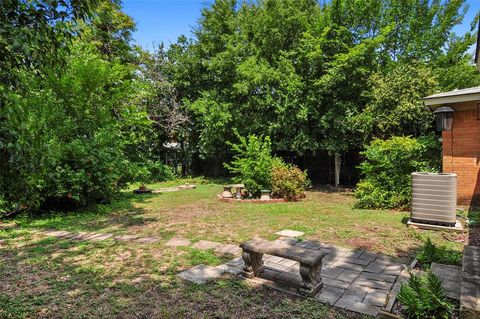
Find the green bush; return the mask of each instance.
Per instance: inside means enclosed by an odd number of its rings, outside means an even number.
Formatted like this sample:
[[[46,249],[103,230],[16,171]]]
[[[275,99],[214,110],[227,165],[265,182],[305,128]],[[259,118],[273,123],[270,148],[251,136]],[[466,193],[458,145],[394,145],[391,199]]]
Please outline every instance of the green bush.
[[[39,208],[46,200],[71,200],[79,204],[86,204],[101,199],[109,199],[130,182],[133,177],[137,175],[137,165],[128,159],[127,151],[138,152],[134,147],[142,137],[142,133],[150,124],[145,111],[134,101],[142,90],[142,83],[133,79],[133,69],[116,61],[105,61],[90,44],[75,43],[65,58],[66,64],[59,69],[40,77],[35,76],[30,70],[19,71],[20,88],[6,95],[6,107],[0,109],[0,118],[4,118],[2,129],[9,134],[6,145],[0,142],[2,158],[0,162],[0,192],[3,198],[0,210],[8,211],[15,207]]]
[[[423,276],[412,274],[407,284],[402,284],[399,292],[397,296],[398,300],[403,307],[406,313],[408,318],[414,318],[418,319],[429,318],[433,319],[440,318],[448,319],[452,311],[453,307],[446,297],[440,281],[433,273],[429,272]]]
[[[152,182],[161,182],[175,179],[175,175],[170,167],[160,162],[156,161],[149,161],[147,169],[148,169],[149,175],[149,181]]]
[[[458,251],[453,251],[449,250],[444,246],[438,247],[434,244],[432,242],[428,237],[425,243],[417,254],[416,257],[425,267],[429,268],[432,262],[436,262],[444,264],[457,265],[461,265],[462,261],[462,253]]]
[[[268,136],[264,138],[253,135],[249,135],[248,138],[243,137],[236,133],[239,140],[238,144],[229,143],[236,154],[234,156],[230,164],[224,163],[225,167],[233,174],[235,174],[234,181],[238,183],[243,183],[252,196],[257,197],[262,189],[271,189],[271,174],[274,158],[271,154],[271,142]]]
[[[301,170],[297,167],[293,165],[287,164],[280,160],[275,160],[272,168],[271,175],[272,195],[273,197],[284,198],[291,200],[294,199],[302,198],[304,195],[305,188],[309,182],[307,178],[307,173]]]
[[[441,158],[439,144],[433,136],[416,138],[408,137],[393,137],[387,140],[376,139],[361,153],[365,158],[359,167],[363,176],[362,180],[356,185],[355,195],[358,199],[357,206],[361,208],[397,208],[406,209],[409,207],[411,198],[411,173],[416,172],[433,172],[438,171]]]

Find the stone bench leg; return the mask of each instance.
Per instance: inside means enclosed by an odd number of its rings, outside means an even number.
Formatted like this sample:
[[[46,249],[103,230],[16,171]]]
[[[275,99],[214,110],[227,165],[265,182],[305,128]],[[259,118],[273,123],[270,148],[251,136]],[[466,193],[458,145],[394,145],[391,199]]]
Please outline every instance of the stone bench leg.
[[[264,271],[263,259],[263,255],[262,253],[252,252],[254,251],[243,250],[242,256],[243,262],[244,260],[243,274],[245,277],[250,278],[257,276],[259,274]]]
[[[322,266],[321,262],[314,266],[307,265],[300,263],[300,274],[302,278],[301,288],[300,289],[300,293],[307,296],[312,296],[316,294],[322,287],[322,280],[320,276]]]

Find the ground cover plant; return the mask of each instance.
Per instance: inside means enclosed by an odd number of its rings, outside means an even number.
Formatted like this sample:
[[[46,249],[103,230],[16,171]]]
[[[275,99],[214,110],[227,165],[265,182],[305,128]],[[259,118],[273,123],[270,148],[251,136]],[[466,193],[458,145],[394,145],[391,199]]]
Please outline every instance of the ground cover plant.
[[[462,261],[462,253],[458,251],[453,250],[453,251],[444,246],[438,246],[432,242],[428,237],[424,244],[419,251],[416,256],[417,260],[421,262],[422,266],[426,268],[429,268],[432,262],[435,262],[443,264],[457,265],[461,265]]]
[[[431,271],[424,275],[419,275],[411,274],[408,283],[402,285],[398,294],[397,297],[405,312],[408,318],[417,319],[437,318],[448,319],[453,309],[452,303],[448,300],[442,287],[441,282]]]
[[[216,196],[226,181],[211,182],[207,179],[187,179],[147,185],[153,189],[189,183],[198,185],[195,190],[137,196],[131,192],[137,185],[122,194],[118,201],[77,212],[63,213],[58,212],[32,218],[26,214],[0,224],[0,276],[3,280],[0,295],[0,317],[13,318],[38,317],[61,317],[80,318],[89,317],[134,318],[139,316],[172,318],[185,317],[192,318],[241,316],[247,318],[362,318],[354,314],[342,312],[314,301],[298,299],[265,288],[252,286],[228,277],[204,286],[185,283],[175,276],[178,272],[200,263],[215,265],[225,262],[225,258],[210,251],[201,251],[191,248],[172,249],[163,244],[172,237],[185,237],[192,241],[207,240],[233,244],[258,236],[268,239],[277,238],[273,233],[284,228],[304,231],[304,239],[313,239],[341,246],[366,249],[394,256],[404,261],[412,258],[423,241],[414,230],[408,229],[402,222],[409,214],[402,212],[352,209],[355,199],[348,194],[323,191],[309,191],[305,200],[300,202],[262,205],[245,203],[239,204],[219,202]],[[76,233],[83,232],[110,233],[121,235],[155,236],[161,239],[158,243],[149,244],[131,243],[110,240],[96,241],[61,240],[43,235],[40,231],[45,229],[65,230]],[[427,232],[436,244],[442,240],[441,233]],[[450,243],[449,249],[461,249],[461,243]]]

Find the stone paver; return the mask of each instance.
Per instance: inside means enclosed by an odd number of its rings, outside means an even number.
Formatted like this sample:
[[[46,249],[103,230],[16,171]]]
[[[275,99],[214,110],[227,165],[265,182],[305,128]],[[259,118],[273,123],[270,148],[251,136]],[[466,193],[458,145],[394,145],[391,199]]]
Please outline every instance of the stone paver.
[[[84,240],[97,241],[102,241],[107,239],[113,237],[113,234],[95,234],[88,237],[84,238]]]
[[[387,290],[377,289],[369,289],[367,294],[363,302],[375,306],[383,306],[385,303],[387,298],[388,292]]]
[[[336,267],[341,268],[352,270],[360,272],[364,270],[364,266],[350,263],[343,261],[338,261],[334,263],[333,263],[332,267]]]
[[[299,231],[285,229],[275,233],[277,235],[285,237],[299,237],[304,235],[304,233]]]
[[[343,289],[347,289],[350,285],[350,283],[326,277],[322,277],[323,284],[329,286],[331,286]]]
[[[325,303],[332,305],[334,305],[341,296],[345,293],[345,289],[340,288],[332,286],[325,286],[320,293],[315,296],[315,299],[319,300],[320,302]]]
[[[390,265],[392,266],[387,266],[382,273],[382,274],[389,275],[393,275],[397,276],[403,269],[403,266],[399,265]]]
[[[241,249],[238,245],[226,244],[218,246],[215,250],[215,252],[222,254],[227,254],[235,256],[241,254],[242,250]]]
[[[453,299],[460,300],[460,294],[462,274],[461,268],[460,266],[446,265],[433,262],[431,265],[431,271],[440,279],[442,283],[442,287],[443,287],[447,296]]]
[[[376,317],[380,310],[380,307],[375,307],[375,306],[364,303],[348,300],[350,299],[345,299],[341,298],[333,305],[335,306],[344,309],[364,314],[371,316]]]
[[[218,248],[223,245],[221,243],[209,241],[201,240],[192,245],[193,249],[194,248],[202,250],[208,250],[212,249],[214,250]]]
[[[236,258],[226,263],[226,265],[237,267],[243,267],[244,263],[242,258],[241,257],[237,257],[239,258]]]
[[[480,247],[474,246],[466,246],[464,249],[462,261],[462,281],[460,297],[460,318],[480,318],[480,284],[479,286],[480,278]]]
[[[224,264],[214,267],[221,270],[221,271],[235,275],[239,275],[242,271],[242,268],[240,267],[230,265],[226,264]]]
[[[185,247],[190,245],[191,243],[191,241],[187,239],[183,238],[172,238],[164,244],[167,246],[172,247]]]
[[[362,302],[362,301],[366,295],[370,288],[368,287],[357,285],[351,285],[345,292],[341,299],[351,301],[358,302]]]
[[[201,284],[205,283],[221,276],[225,271],[224,269],[214,267],[206,265],[199,265],[177,274],[180,278],[194,283]]]
[[[137,243],[151,244],[160,241],[160,239],[156,237],[141,237],[134,240],[133,241]]]
[[[354,250],[308,240],[297,242],[291,237],[277,239],[287,245],[295,245],[307,249],[320,251],[326,254],[322,261],[322,268],[321,275],[323,283],[323,288],[314,298],[321,302],[330,304],[340,308],[368,315],[375,316],[384,305],[391,290],[398,277],[404,270],[405,266],[400,264],[390,257],[363,250]],[[298,262],[291,260],[265,254],[264,258],[265,271],[254,278],[250,279],[252,283],[264,285],[289,293],[298,293],[298,287],[301,282]],[[242,258],[236,258],[224,264],[213,268],[218,272],[208,273],[211,269],[205,267],[198,269],[192,268],[190,273],[183,272],[183,277],[194,278],[190,281],[199,282],[208,281],[202,278],[218,277],[220,273],[230,273],[236,275],[242,272],[243,262]],[[199,241],[192,246],[201,249],[213,249],[217,252],[226,253],[229,249],[238,248],[234,245],[223,245],[219,243],[206,241]],[[280,236],[287,236],[284,232]]]
[[[345,269],[339,268],[328,268],[321,272],[321,274],[322,276],[334,279],[335,278],[341,274],[344,270]]]
[[[360,278],[361,277],[378,281],[384,281],[392,283],[396,281],[397,276],[391,275],[386,275],[373,273],[367,272],[363,272],[360,274]]]
[[[338,280],[339,280],[351,283],[352,282],[359,276],[361,272],[352,270],[345,269],[340,275],[335,278]]]
[[[45,235],[55,237],[61,239],[75,240],[96,241],[103,241],[109,239],[120,241],[132,242],[150,244],[160,241],[160,238],[154,237],[140,237],[136,235],[123,235],[115,236],[110,233],[103,233],[83,232],[75,233],[64,231],[47,230],[45,231],[39,231]]]
[[[393,284],[388,282],[378,281],[373,280],[359,277],[352,283],[356,285],[360,285],[372,288],[386,289],[390,289],[393,285]]]
[[[114,238],[115,240],[126,241],[134,241],[132,240],[136,239],[140,237],[136,235],[123,235],[119,236],[115,236]]]
[[[371,262],[364,270],[367,272],[375,273],[379,274],[383,272],[387,265],[385,263],[377,261],[373,261],[375,262]]]

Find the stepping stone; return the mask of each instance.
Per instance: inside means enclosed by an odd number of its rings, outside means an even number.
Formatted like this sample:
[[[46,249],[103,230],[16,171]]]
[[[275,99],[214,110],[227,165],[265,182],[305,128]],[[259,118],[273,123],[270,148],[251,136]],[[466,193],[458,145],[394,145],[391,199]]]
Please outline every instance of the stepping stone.
[[[183,238],[173,238],[164,244],[167,246],[172,247],[182,247],[189,246],[191,243],[191,241],[187,239]]]
[[[114,234],[94,234],[88,237],[84,238],[84,240],[97,241],[102,241],[107,239],[114,236],[112,235]]]
[[[242,274],[242,268],[240,267],[232,266],[227,263],[228,264],[224,264],[214,267],[221,270],[225,273],[229,273],[235,275],[235,276],[240,274],[241,272]]]
[[[120,236],[115,236],[114,238],[115,240],[126,241],[132,241],[138,238],[140,236],[134,235],[122,235]]]
[[[242,250],[239,246],[230,244],[223,244],[225,245],[221,245],[215,249],[215,252],[222,254],[227,254],[235,256],[241,254]]]
[[[150,244],[158,242],[160,239],[156,237],[143,237],[132,240],[137,243],[141,243]]]
[[[202,264],[182,272],[176,275],[183,279],[197,284],[203,284],[216,278],[220,277],[226,270],[219,268]]]
[[[218,248],[223,245],[221,243],[208,241],[203,240],[199,240],[201,241],[195,243],[192,247],[197,249],[204,250],[208,250],[212,249],[214,250]]]
[[[232,266],[235,267],[243,267],[244,263],[242,258],[240,257],[238,258],[236,258],[226,263],[226,265]]]
[[[304,233],[299,231],[285,229],[275,233],[277,235],[284,237],[299,237],[304,235]]]
[[[462,278],[461,271],[461,266],[446,265],[433,262],[431,265],[431,271],[440,279],[442,283],[442,287],[443,287],[447,296],[453,299],[460,300],[461,278]]]
[[[58,238],[66,236],[73,234],[67,231],[48,231],[44,233],[46,235],[56,237]]]

